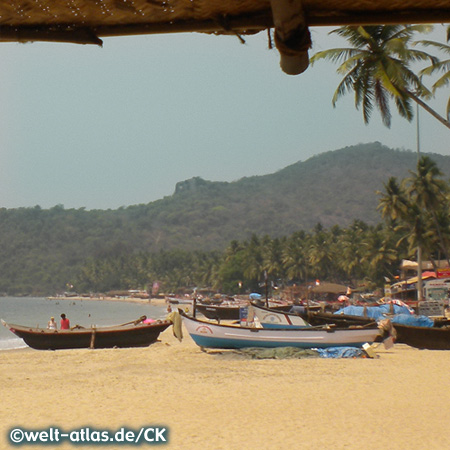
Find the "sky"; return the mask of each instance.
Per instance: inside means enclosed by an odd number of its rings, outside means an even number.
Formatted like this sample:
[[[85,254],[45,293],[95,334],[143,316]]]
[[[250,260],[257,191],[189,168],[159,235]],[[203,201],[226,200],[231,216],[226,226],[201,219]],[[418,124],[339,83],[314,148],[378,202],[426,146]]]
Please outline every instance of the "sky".
[[[235,181],[243,177],[273,173],[289,165],[324,152],[362,143],[378,141],[389,147],[417,150],[416,121],[410,123],[399,117],[392,104],[393,121],[390,129],[383,126],[379,114],[375,111],[369,125],[364,124],[361,113],[355,109],[353,94],[342,98],[334,109],[330,100],[341,78],[332,62],[320,61],[299,76],[289,76],[280,71],[278,50],[269,50],[266,32],[245,37],[245,45],[234,36],[217,36],[194,33],[105,38],[102,47],[61,43],[0,43],[0,207],[9,208],[62,205],[66,208],[111,209],[154,201],[173,194],[177,182],[198,176],[211,181]],[[449,130],[425,112],[420,111],[420,145],[422,151],[450,155]],[[338,37],[329,35],[330,28],[311,28],[313,47],[310,53],[346,45]],[[442,90],[431,104],[443,115],[450,92]],[[440,28],[433,37],[444,43],[445,32]]]

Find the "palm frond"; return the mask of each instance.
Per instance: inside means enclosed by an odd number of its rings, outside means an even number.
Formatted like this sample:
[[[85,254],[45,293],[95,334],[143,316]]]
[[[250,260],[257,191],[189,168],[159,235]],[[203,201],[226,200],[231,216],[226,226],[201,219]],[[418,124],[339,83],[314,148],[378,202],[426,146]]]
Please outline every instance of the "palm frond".
[[[348,73],[339,84],[333,96],[332,103],[335,108],[336,104],[336,103],[338,99],[344,95],[349,92],[354,88],[354,84],[353,71]]]
[[[436,81],[433,85],[433,92],[442,87],[443,87],[447,86],[450,82],[450,72],[447,72]]]
[[[361,66],[361,61],[363,61],[367,57],[366,52],[358,52],[358,53],[350,57],[339,66],[337,70],[338,73],[343,74],[353,69],[354,67]]]
[[[376,103],[381,115],[383,123],[386,127],[390,128],[391,124],[391,115],[389,105],[389,96],[387,92],[384,88],[381,82],[377,80],[374,87]]]
[[[450,54],[450,45],[433,41],[425,40],[420,40],[413,43],[414,46],[419,44],[424,46],[425,47],[433,47],[437,50],[441,52]]]
[[[394,100],[396,104],[397,109],[401,117],[403,117],[409,121],[411,121],[414,116],[413,109],[410,97],[406,96],[398,96],[394,98]]]
[[[450,71],[450,60],[443,60],[445,61],[440,61],[434,64],[427,67],[419,72],[420,77],[421,76],[426,75],[432,75],[437,72],[446,72]]]
[[[350,26],[344,26],[330,32],[330,34],[336,34],[348,40],[354,47],[358,48],[362,48],[367,46],[367,40],[365,36],[361,32],[360,27]]]
[[[350,48],[336,48],[322,51],[315,54],[310,58],[310,63],[313,64],[317,61],[321,59],[329,60],[334,63],[338,63],[342,60],[352,57],[358,50]]]

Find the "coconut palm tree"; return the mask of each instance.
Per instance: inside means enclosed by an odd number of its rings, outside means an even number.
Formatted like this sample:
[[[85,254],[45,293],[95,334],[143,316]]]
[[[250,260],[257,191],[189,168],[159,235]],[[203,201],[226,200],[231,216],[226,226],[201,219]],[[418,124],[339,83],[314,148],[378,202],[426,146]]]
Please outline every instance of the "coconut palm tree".
[[[439,240],[441,248],[446,257],[447,261],[450,267],[450,261],[448,252],[444,242],[438,218],[438,213],[447,202],[446,196],[447,190],[447,185],[442,179],[438,178],[443,175],[433,160],[426,156],[422,156],[418,162],[417,167],[417,172],[411,172],[410,184],[410,195],[415,197],[415,201],[418,206],[429,213],[432,218]]]
[[[400,219],[404,218],[407,213],[409,205],[409,201],[406,193],[404,189],[395,177],[390,177],[387,183],[384,184],[385,194],[379,191],[377,192],[381,197],[377,209],[381,210],[381,214],[383,218],[388,219],[394,223]]]
[[[282,255],[282,261],[285,272],[288,279],[298,281],[303,280],[307,280],[310,272],[310,268],[308,258],[309,237],[303,232],[298,232],[291,236],[285,243]]]
[[[367,264],[367,271],[371,279],[378,281],[383,280],[385,275],[388,274],[392,275],[394,264],[398,262],[397,253],[393,247],[390,234],[385,231],[382,227],[379,226],[368,231],[363,243],[364,253],[361,262]]]
[[[420,77],[411,70],[410,65],[415,62],[428,60],[433,64],[437,62],[436,58],[423,51],[409,48],[414,33],[431,31],[432,27],[424,25],[377,25],[375,26],[344,26],[330,32],[336,34],[348,40],[352,47],[330,49],[316,53],[311,59],[312,64],[321,59],[326,59],[340,64],[337,71],[344,76],[334,94],[332,102],[334,107],[339,98],[353,90],[355,94],[355,104],[358,110],[361,106],[364,120],[368,124],[375,104],[380,111],[383,123],[389,128],[391,124],[391,116],[389,100],[393,99],[400,115],[410,121],[413,117],[412,101],[417,103],[450,129],[450,122],[442,117],[425,103],[420,97],[428,97],[432,94],[423,84]]]
[[[427,75],[432,75],[437,73],[442,74],[432,86],[433,95],[437,89],[448,86],[450,82],[450,58],[442,60],[435,60],[431,65],[424,69],[419,74],[420,76]],[[421,40],[415,43],[420,44],[426,47],[432,47],[439,52],[450,56],[450,45],[433,41],[425,40]],[[450,96],[447,103],[446,114],[448,120],[450,117]],[[447,29],[447,42],[450,41],[450,25]]]
[[[338,263],[345,274],[352,284],[356,284],[356,280],[362,277],[363,273],[362,266],[362,251],[366,226],[359,221],[355,220],[351,226],[343,231],[338,242],[339,256]]]

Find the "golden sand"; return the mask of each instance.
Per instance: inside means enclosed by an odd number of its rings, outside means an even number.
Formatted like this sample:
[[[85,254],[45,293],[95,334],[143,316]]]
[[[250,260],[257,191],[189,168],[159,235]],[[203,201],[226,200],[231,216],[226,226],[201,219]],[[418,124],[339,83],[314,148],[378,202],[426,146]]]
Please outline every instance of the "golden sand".
[[[182,344],[176,340],[169,329],[160,335],[160,341],[147,348],[129,349],[42,351],[30,350],[1,352],[0,389],[2,405],[0,412],[0,449],[15,448],[7,441],[10,428],[47,429],[51,426],[67,431],[87,426],[93,429],[117,430],[124,426],[137,431],[142,426],[162,425],[170,428],[169,443],[157,448],[178,449],[362,449],[450,449],[450,393],[448,375],[450,351],[420,351],[404,345],[396,345],[388,351],[379,346],[376,359],[344,359],[252,360],[239,358],[232,351],[203,353],[186,334]],[[57,446],[23,446],[19,448],[91,449],[98,448],[118,449],[149,448],[145,443],[141,446],[128,445],[94,446],[65,443]]]

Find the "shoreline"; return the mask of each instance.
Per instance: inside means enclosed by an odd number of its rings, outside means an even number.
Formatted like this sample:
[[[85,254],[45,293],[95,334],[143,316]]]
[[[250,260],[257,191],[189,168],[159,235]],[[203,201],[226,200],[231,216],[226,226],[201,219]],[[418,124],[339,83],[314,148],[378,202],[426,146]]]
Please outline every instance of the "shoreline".
[[[50,301],[106,301],[130,303],[138,303],[147,304],[155,306],[163,306],[167,304],[167,300],[159,298],[146,298],[126,297],[122,298],[116,297],[86,297],[82,296],[66,297],[63,296],[59,297],[48,296],[50,297],[43,297]]]

